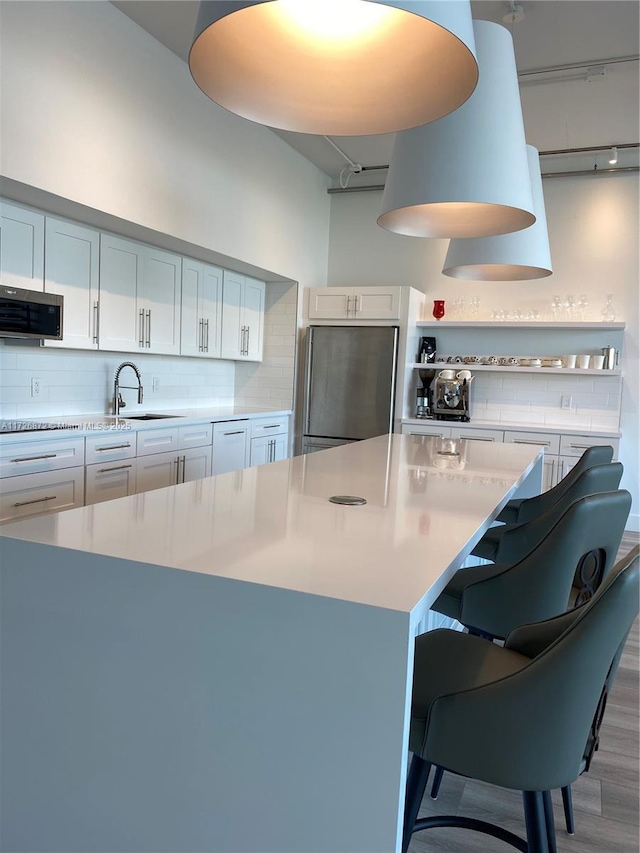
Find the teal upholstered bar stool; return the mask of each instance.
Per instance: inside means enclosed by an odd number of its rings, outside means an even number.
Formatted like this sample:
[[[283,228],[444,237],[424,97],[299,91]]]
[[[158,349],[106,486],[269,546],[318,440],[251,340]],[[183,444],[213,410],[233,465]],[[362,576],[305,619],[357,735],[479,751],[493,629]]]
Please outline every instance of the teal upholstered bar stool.
[[[602,700],[603,685],[612,678],[620,651],[640,607],[639,559],[637,550],[616,565],[594,596],[583,606],[546,621],[521,627],[509,634],[503,647],[468,634],[442,629],[419,636],[416,640],[409,747],[413,756],[408,776],[402,851],[406,853],[413,832],[434,827],[454,826],[478,831],[499,838],[524,853],[549,853],[556,849],[550,790],[568,787],[583,771],[585,748]],[[447,816],[416,819],[432,764],[462,775],[523,792],[526,839],[488,822],[457,816]]]
[[[625,489],[612,492],[589,495],[573,502],[550,528],[545,538],[523,558],[513,563],[488,564],[459,569],[432,606],[434,610],[460,622],[472,632],[490,638],[504,639],[508,633],[520,625],[549,618],[589,599],[613,566],[631,507],[631,495]]]
[[[567,492],[583,472],[594,465],[606,464],[612,462],[614,450],[610,445],[588,447],[569,473],[554,487],[536,497],[515,499],[510,500],[497,517],[498,521],[509,524],[520,523],[529,521],[542,514]]]
[[[534,507],[543,507],[542,514],[536,515],[521,523],[495,526],[488,529],[472,551],[473,555],[495,562],[512,563],[522,558],[544,539],[551,528],[572,502],[586,495],[617,490],[624,470],[621,463],[596,464],[583,471],[557,499],[551,502],[537,502]],[[524,515],[529,516],[528,510]]]

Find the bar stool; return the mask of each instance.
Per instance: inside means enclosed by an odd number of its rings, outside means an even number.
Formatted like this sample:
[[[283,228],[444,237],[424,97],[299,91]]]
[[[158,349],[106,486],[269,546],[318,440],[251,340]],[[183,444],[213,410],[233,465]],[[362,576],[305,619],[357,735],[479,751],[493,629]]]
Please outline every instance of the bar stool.
[[[568,474],[555,486],[547,491],[535,497],[515,499],[510,500],[497,517],[497,521],[509,524],[526,522],[542,514],[572,486],[582,472],[595,465],[610,463],[613,458],[614,448],[608,445],[588,447]]]
[[[591,597],[614,564],[631,506],[631,495],[625,489],[612,492],[588,495],[573,502],[559,519],[555,521],[555,508],[547,511],[553,515],[554,524],[548,524],[548,534],[525,557],[512,564],[489,564],[459,569],[433,604],[432,609],[461,623],[472,632],[490,639],[503,639],[518,626],[548,618],[564,612],[576,603],[583,603]],[[547,524],[543,515],[541,529]]]
[[[489,528],[474,548],[471,554],[494,562],[513,563],[525,556],[546,537],[550,529],[563,514],[572,502],[586,495],[615,491],[618,487],[623,473],[623,467],[620,462],[596,465],[584,470],[574,481],[570,487],[541,514],[523,523],[508,525],[501,525]]]
[[[447,826],[471,829],[499,838],[524,853],[549,853],[556,848],[550,790],[568,787],[581,773],[585,748],[601,698],[603,684],[608,680],[640,606],[640,561],[637,550],[617,564],[592,599],[583,606],[541,623],[525,625],[510,633],[503,648],[468,634],[442,629],[419,636],[416,640],[409,747],[413,755],[407,782],[402,852],[407,852],[413,831]],[[522,791],[527,841],[513,833],[488,822],[454,815],[416,819],[432,764],[494,785]]]

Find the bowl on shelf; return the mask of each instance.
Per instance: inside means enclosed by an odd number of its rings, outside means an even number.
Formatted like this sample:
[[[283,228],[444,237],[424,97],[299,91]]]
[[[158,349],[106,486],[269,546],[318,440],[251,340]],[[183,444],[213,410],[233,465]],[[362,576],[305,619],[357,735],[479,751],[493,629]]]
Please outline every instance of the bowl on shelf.
[[[521,358],[518,360],[520,366],[527,367],[539,367],[543,364],[540,358]]]
[[[548,357],[550,358],[543,358],[541,364],[542,367],[551,368],[557,368],[562,367],[562,358]]]

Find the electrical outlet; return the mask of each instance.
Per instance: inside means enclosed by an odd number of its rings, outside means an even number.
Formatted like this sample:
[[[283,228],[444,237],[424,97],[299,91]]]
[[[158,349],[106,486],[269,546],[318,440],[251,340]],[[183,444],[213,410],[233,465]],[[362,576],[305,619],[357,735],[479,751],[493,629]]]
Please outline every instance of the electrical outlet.
[[[160,387],[160,381],[159,377],[153,377],[152,384],[152,390],[154,391],[158,391]]]
[[[561,408],[563,409],[570,410],[572,407],[572,396],[568,395],[563,395],[561,398]]]
[[[40,397],[41,393],[41,379],[36,377],[31,377],[31,397],[34,398]]]

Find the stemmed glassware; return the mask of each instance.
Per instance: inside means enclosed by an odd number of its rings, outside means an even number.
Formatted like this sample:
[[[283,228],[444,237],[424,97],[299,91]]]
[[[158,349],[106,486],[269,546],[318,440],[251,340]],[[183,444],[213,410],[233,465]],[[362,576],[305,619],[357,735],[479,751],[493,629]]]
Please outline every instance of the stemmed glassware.
[[[480,299],[477,295],[470,298],[469,303],[471,317],[473,320],[477,319],[479,311],[480,303]]]
[[[614,322],[616,319],[616,314],[612,302],[613,298],[613,294],[607,294],[606,298],[606,302],[604,307],[602,311],[602,320],[605,322]]]
[[[588,301],[586,295],[582,294],[584,295],[580,295],[577,305],[580,321],[584,321],[585,317],[586,309],[588,305]]]
[[[552,301],[551,306],[552,314],[552,318],[555,322],[560,319],[560,312],[562,307],[562,303],[560,295],[554,295]]]

